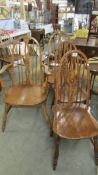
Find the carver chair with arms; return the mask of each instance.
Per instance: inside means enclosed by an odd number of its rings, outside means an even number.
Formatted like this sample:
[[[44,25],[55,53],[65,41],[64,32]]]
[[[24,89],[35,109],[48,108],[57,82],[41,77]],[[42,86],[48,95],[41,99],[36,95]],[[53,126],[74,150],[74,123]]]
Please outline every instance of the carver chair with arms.
[[[15,52],[19,52],[20,56],[21,56],[22,53],[21,50],[17,50],[17,45],[19,44],[19,40],[16,40],[13,44],[12,50],[12,54],[11,63],[12,63],[11,70],[13,77],[12,75],[11,83],[10,87],[4,88],[3,86],[4,98],[5,108],[3,118],[2,127],[2,131],[6,130],[5,129],[9,110],[13,107],[27,107],[34,106],[38,104],[41,104],[42,109],[44,110],[45,118],[49,127],[50,127],[50,121],[46,108],[46,103],[48,92],[48,87],[47,80],[44,75],[44,68],[42,62],[42,56],[41,49],[38,42],[37,43],[36,39],[28,37],[29,38],[25,38],[23,42],[24,44],[22,51],[24,50],[24,57],[25,61],[24,62],[24,66],[18,62],[16,63],[18,64],[14,64],[15,54]],[[16,58],[18,59],[19,58],[20,60],[20,57]]]
[[[12,59],[11,61],[12,53],[12,51],[13,43],[16,42],[16,39],[12,40],[8,39],[10,40],[5,41],[1,43],[0,44],[0,61],[2,62],[2,66],[1,64],[2,67],[5,63],[11,63]],[[20,37],[18,38],[19,42],[17,45],[17,49],[15,49],[14,58],[15,56],[14,61],[18,61],[22,63],[24,60],[24,53],[22,52],[20,56],[20,53],[22,49],[22,44],[23,44],[22,40],[28,37],[26,36],[22,37]]]
[[[1,69],[4,65],[9,64],[12,62],[12,49],[13,45],[16,41],[16,39],[12,40],[8,39],[8,40],[1,43],[0,44],[0,57]],[[23,44],[22,40],[28,37],[26,36],[22,36],[24,37],[18,37],[18,41],[20,42],[16,45],[14,53],[14,66],[16,63],[19,64],[24,65],[24,60],[25,62],[24,58],[23,45]],[[7,70],[11,79],[12,79],[11,68],[10,66],[8,70]]]
[[[89,67],[87,59],[84,54],[80,51],[76,50],[71,50],[73,51],[68,51],[63,57],[61,60],[60,65],[57,67],[56,72],[56,76],[55,97],[55,103],[53,107],[54,118],[53,123],[53,131],[55,138],[55,146],[53,160],[53,168],[55,171],[57,163],[59,154],[59,143],[61,138],[66,139],[82,139],[89,138],[89,139],[93,138],[92,141],[93,141],[95,153],[97,152],[98,154],[98,145],[96,139],[97,141],[98,129],[98,124],[97,122],[90,112],[89,100],[90,94],[90,76]],[[86,98],[84,105],[82,98],[84,94]],[[97,156],[97,154],[95,154],[96,160],[96,164],[98,160]],[[83,57],[85,61],[83,65]]]

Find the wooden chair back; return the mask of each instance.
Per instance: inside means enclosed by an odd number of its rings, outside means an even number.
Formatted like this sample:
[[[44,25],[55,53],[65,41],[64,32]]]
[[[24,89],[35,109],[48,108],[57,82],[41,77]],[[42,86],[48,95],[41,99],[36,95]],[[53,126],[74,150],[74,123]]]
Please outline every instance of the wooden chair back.
[[[8,63],[11,61],[7,58],[9,58],[10,55],[11,57],[12,51],[12,46],[11,48],[12,44],[12,41],[8,40],[6,41],[5,41],[1,43],[0,44],[0,59],[4,64],[4,62]]]
[[[69,36],[65,33],[58,30],[54,32],[50,37],[48,47],[48,55],[54,54],[58,46],[62,41],[66,39],[67,41],[69,38]]]
[[[63,55],[69,51],[73,50],[77,50],[76,46],[72,44],[68,38],[67,38],[63,41],[65,42],[59,42],[58,46],[55,53],[55,62],[59,63],[60,62],[62,57],[63,57]]]
[[[66,40],[65,39],[64,44],[63,48],[64,46],[63,50],[63,54],[64,54],[70,50],[76,50],[78,48],[73,44],[72,44],[70,40]]]
[[[48,55],[50,56],[51,54],[51,56],[55,54],[56,49],[60,41],[61,35],[60,36],[60,31],[57,31],[53,33],[50,37],[48,45]]]
[[[86,97],[86,103],[88,108],[89,104],[89,99],[90,81],[89,68],[87,58],[81,51],[77,50],[71,50],[66,53],[61,60],[60,64],[56,69],[56,84],[55,93],[56,103],[58,103],[62,101],[62,103],[67,103],[70,105],[72,104],[70,103],[75,103],[75,105],[80,105],[81,101],[82,103],[82,99],[83,93],[84,93]],[[83,61],[84,59],[84,63],[83,65]]]
[[[58,30],[54,32],[51,36],[49,40],[48,49],[48,66],[51,61],[55,61],[55,58],[59,63],[59,61],[63,55],[63,50],[64,52],[63,46],[64,48],[63,43],[63,41],[68,41],[69,40],[69,36],[65,33]]]
[[[16,40],[13,44],[11,61],[12,63],[12,72],[13,78],[12,85],[20,84],[21,85],[41,85],[43,83],[44,79],[44,71],[42,65],[42,54],[40,46],[38,42],[35,38],[31,37],[33,38],[27,37],[29,38],[24,38],[23,42],[20,45],[20,40]],[[24,57],[24,61],[22,65],[20,59],[21,56]],[[17,55],[19,55],[19,57],[17,57],[17,61],[15,61],[16,54]]]

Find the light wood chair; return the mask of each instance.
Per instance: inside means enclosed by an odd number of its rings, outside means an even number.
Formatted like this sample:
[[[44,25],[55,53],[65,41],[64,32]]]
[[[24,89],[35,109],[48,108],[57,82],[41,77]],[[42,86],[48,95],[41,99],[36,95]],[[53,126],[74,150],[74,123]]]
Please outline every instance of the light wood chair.
[[[69,37],[66,33],[59,31],[57,31],[51,35],[48,46],[48,54],[47,58],[44,63],[46,68],[46,72],[45,70],[47,76],[48,82],[49,84],[54,85],[55,77],[55,68],[58,66],[61,59],[64,54],[65,53],[70,50],[75,49],[77,49],[75,48],[77,47],[72,44],[71,43]]]
[[[10,87],[6,89],[5,90],[3,86],[5,108],[3,118],[2,127],[2,131],[4,132],[6,125],[9,110],[13,107],[27,107],[34,106],[38,104],[41,104],[41,106],[44,112],[45,118],[49,127],[50,127],[51,123],[50,124],[50,119],[47,112],[46,107],[46,103],[48,92],[48,87],[47,80],[44,75],[44,68],[42,62],[42,56],[41,49],[38,42],[33,38],[25,38],[23,42],[24,44],[23,50],[19,49],[17,51],[17,45],[19,45],[20,40],[16,40],[13,44],[12,51],[11,64],[12,62],[11,70],[12,76],[11,83],[11,87]],[[24,66],[21,64],[19,64],[19,61],[22,54],[23,51],[24,53],[24,57],[25,61],[24,62]],[[21,56],[19,57],[17,57],[17,63],[15,63],[16,53],[17,53]]]
[[[10,64],[12,60],[11,57],[12,59],[12,50],[13,44],[16,40],[17,39],[13,40],[10,40],[10,39],[5,41],[1,43],[0,44],[0,57],[1,69],[4,65],[9,64]],[[22,45],[23,37],[24,39],[28,37],[27,36],[22,37],[18,37],[19,42],[16,47],[15,49],[14,58],[14,63],[15,65],[17,61],[19,65],[20,64],[24,65],[24,60],[25,62],[24,58],[23,47],[23,43]],[[8,72],[11,79],[12,77],[11,73],[10,68],[7,70]],[[21,55],[20,53],[21,51]]]
[[[64,49],[63,47],[63,55],[69,51],[70,50],[76,50],[78,48],[73,44],[72,44],[70,40],[64,40],[63,45]]]
[[[2,66],[7,63],[11,63],[12,51],[13,43],[17,40],[8,40],[6,41],[5,41],[1,43],[0,44],[0,61],[2,62],[1,65]],[[15,50],[15,55],[14,53],[15,59],[15,61],[20,60],[24,60],[24,54],[19,55],[21,54],[20,53],[22,49],[22,42],[23,38],[25,38],[23,39],[27,38],[27,36],[25,37],[21,37],[18,38],[19,42],[17,45],[17,48]]]
[[[75,50],[73,50],[66,53],[61,60],[60,64],[57,69],[56,72],[56,76],[55,97],[55,103],[53,107],[54,118],[53,123],[53,131],[55,138],[55,143],[53,161],[53,167],[54,171],[56,169],[59,153],[59,147],[60,139],[82,139],[89,138],[89,139],[93,138],[92,141],[94,145],[96,163],[98,166],[98,156],[97,158],[98,152],[98,137],[97,139],[98,131],[98,123],[92,115],[90,111],[90,105],[89,101],[90,93],[90,74],[88,62],[86,57],[81,51]],[[86,101],[84,105],[82,97],[84,93],[86,97]],[[84,64],[82,64],[83,57],[85,60]]]
[[[55,53],[58,47],[62,42],[63,44],[63,41],[69,41],[69,36],[65,33],[58,30],[59,31],[54,32],[50,37],[48,47],[48,66],[50,62],[51,65],[51,61],[53,61],[55,57]]]

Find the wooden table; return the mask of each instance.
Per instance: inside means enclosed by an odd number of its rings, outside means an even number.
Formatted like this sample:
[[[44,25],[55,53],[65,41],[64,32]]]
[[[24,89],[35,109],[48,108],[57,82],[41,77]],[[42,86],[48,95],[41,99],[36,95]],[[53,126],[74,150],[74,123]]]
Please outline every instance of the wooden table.
[[[98,44],[96,44],[96,42],[98,39],[91,37],[93,38],[89,38],[89,40],[87,43],[87,39],[81,38],[76,38],[75,40],[71,40],[72,44],[75,44],[77,47],[79,49],[85,53],[88,58],[95,57],[97,56],[98,58]]]
[[[96,88],[96,79],[98,76],[98,61],[97,63],[93,63],[89,64],[90,71],[91,75],[91,96],[93,94],[98,95],[98,85]]]

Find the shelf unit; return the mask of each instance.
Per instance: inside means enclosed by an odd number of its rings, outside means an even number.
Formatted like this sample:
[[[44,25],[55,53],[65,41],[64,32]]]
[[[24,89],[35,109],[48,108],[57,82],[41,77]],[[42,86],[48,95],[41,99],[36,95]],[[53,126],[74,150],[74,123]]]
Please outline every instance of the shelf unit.
[[[58,22],[61,26],[61,30],[68,32],[68,33],[72,33],[73,27],[72,28],[73,24],[74,17],[75,7],[73,5],[68,2],[68,0],[54,0],[51,2],[59,4],[58,5]],[[71,28],[71,32],[70,30]]]

